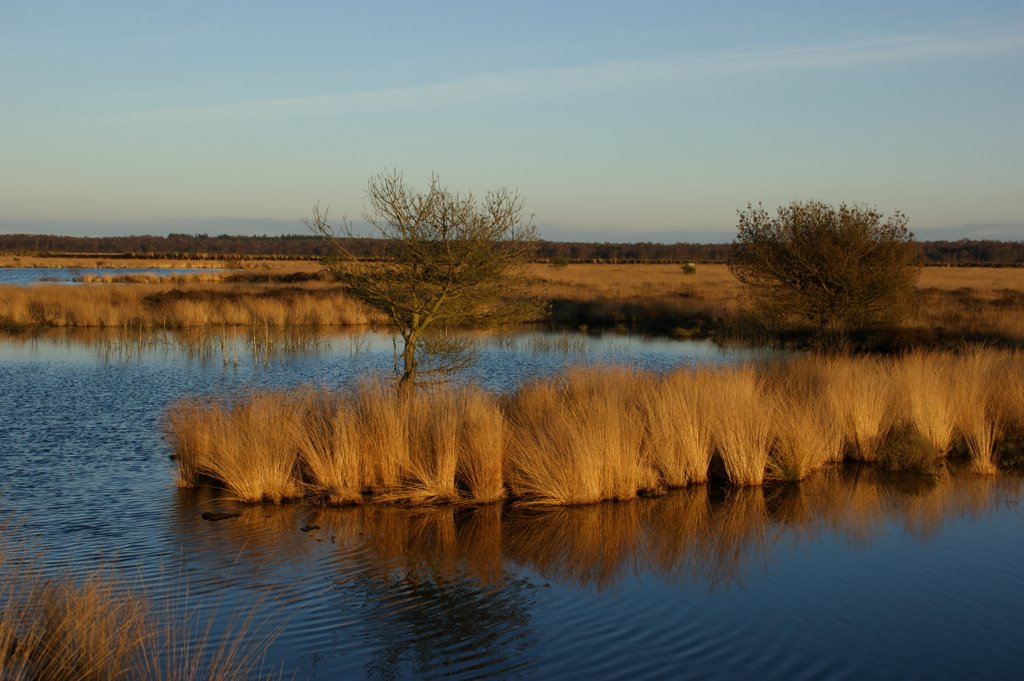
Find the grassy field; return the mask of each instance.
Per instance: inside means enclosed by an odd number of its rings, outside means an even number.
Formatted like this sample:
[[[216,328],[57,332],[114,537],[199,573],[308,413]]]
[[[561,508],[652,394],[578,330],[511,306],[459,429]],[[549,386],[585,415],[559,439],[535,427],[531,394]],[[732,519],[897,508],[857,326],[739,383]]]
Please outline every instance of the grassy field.
[[[788,362],[717,369],[683,369],[661,377],[618,367],[570,369],[565,375],[531,382],[510,395],[494,396],[476,389],[444,387],[407,396],[382,383],[369,383],[344,393],[310,389],[253,392],[230,402],[186,399],[170,408],[166,427],[178,465],[179,485],[190,487],[210,479],[243,502],[275,502],[303,498],[326,502],[485,503],[508,497],[521,504],[562,505],[626,499],[717,479],[736,488],[803,479],[820,468],[848,459],[873,463],[886,470],[930,473],[951,454],[981,475],[1017,465],[1024,425],[1024,354],[979,349],[963,354],[919,352],[896,358],[805,356]]]
[[[381,319],[353,301],[327,279],[316,261],[116,261],[117,266],[234,268],[160,280],[151,275],[115,277],[74,287],[48,284],[0,287],[0,328],[9,332],[51,327],[136,328],[189,328],[213,326],[268,327],[308,326],[321,328],[371,324]],[[765,340],[748,313],[742,286],[732,277],[725,265],[698,265],[691,274],[678,265],[646,264],[574,264],[559,266],[537,262],[528,266],[529,294],[552,302],[548,322],[556,328],[589,331],[637,331],[680,337]],[[931,267],[922,270],[918,288],[919,303],[900,329],[890,330],[886,341],[911,347],[976,342],[1015,345],[1024,344],[1024,268],[967,268]],[[0,266],[48,266],[91,267],[115,264],[101,259],[1,258]]]

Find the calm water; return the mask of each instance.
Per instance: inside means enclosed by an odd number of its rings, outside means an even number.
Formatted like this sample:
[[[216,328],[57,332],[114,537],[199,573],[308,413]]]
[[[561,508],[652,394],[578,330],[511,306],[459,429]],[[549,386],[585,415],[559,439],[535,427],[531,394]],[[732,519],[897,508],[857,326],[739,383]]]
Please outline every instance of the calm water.
[[[205,268],[198,269],[194,268],[0,268],[0,284],[26,285],[44,282],[55,283],[73,283],[83,277],[88,276],[103,277],[107,276],[118,277],[122,276],[143,275],[162,277],[169,277],[179,275],[216,272],[221,270]]]
[[[867,470],[841,469],[788,489],[720,491],[698,487],[651,500],[540,512],[511,508],[409,510],[393,508],[242,507],[237,519],[208,523],[202,512],[237,508],[212,490],[178,490],[159,425],[167,403],[185,394],[231,393],[248,387],[308,383],[340,385],[368,372],[391,370],[394,350],[388,336],[334,338],[254,358],[243,340],[239,347],[161,342],[30,340],[0,342],[0,508],[17,519],[17,531],[46,549],[46,564],[80,573],[105,564],[121,567],[157,598],[187,590],[191,602],[220,620],[260,602],[262,629],[278,630],[267,657],[294,678],[691,678],[852,679],[1019,678],[1024,618],[1024,516],[1021,480],[946,473],[937,479],[895,484]],[[465,377],[502,390],[571,362],[627,362],[656,371],[698,361],[736,362],[752,353],[724,353],[709,345],[610,337],[583,342],[571,337],[528,335],[485,342],[478,365]]]

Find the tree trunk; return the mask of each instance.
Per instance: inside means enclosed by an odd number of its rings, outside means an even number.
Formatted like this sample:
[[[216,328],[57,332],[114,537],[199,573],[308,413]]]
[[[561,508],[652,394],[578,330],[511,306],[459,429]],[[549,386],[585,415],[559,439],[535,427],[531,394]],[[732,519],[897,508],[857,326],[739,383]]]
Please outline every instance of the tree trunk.
[[[403,373],[399,381],[399,390],[405,392],[413,390],[415,386],[415,382],[417,371],[416,346],[418,338],[415,333],[402,333],[404,343],[403,352]]]

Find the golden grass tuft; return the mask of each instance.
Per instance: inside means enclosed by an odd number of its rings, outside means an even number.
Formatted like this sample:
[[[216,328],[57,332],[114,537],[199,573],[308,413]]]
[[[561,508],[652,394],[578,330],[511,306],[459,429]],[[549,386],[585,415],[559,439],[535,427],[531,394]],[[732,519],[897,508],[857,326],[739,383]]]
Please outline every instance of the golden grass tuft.
[[[380,381],[366,381],[359,386],[353,399],[355,412],[363,456],[366,463],[364,470],[364,485],[375,490],[395,490],[401,484],[403,472],[407,469],[409,460],[408,417],[408,402],[402,395],[395,391],[393,386]]]
[[[365,477],[356,414],[351,404],[336,394],[325,390],[310,390],[303,401],[301,418],[292,421],[294,439],[303,473],[303,481],[307,494],[331,504],[359,503],[363,500],[362,491]]]
[[[707,398],[714,381],[713,373],[707,369],[676,371],[660,379],[653,379],[641,393],[639,402],[644,426],[643,457],[657,471],[665,485],[671,488],[706,482],[713,453],[713,444]]]
[[[240,501],[252,503],[266,501],[277,503],[299,496],[300,489],[295,472],[297,452],[292,435],[298,428],[297,421],[301,420],[300,399],[281,391],[253,392],[240,398],[231,405],[216,401],[208,404],[187,399],[171,407],[167,422],[179,467],[179,483],[185,486],[196,481],[197,474],[215,479]],[[205,452],[198,448],[204,445],[208,447]]]
[[[271,639],[251,634],[257,608],[253,608],[239,625],[226,629],[218,646],[210,645],[213,619],[197,629],[181,612],[194,613],[185,601],[177,602],[164,614],[144,595],[116,575],[100,569],[73,580],[70,576],[47,577],[38,553],[6,536],[9,528],[3,527],[0,542],[0,677],[7,681],[134,681],[139,679],[192,681],[201,678],[219,681],[254,678],[272,678],[261,671],[264,658],[261,650]]]
[[[640,489],[653,485],[656,479],[654,472],[642,459],[640,446],[643,435],[643,426],[635,397],[639,380],[637,374],[625,368],[571,369],[558,381],[537,381],[522,388],[513,397],[509,409],[512,432],[506,458],[506,477],[514,495],[533,504],[586,504],[608,499],[633,499]]]
[[[932,444],[941,457],[948,454],[953,445],[956,432],[959,396],[954,377],[955,369],[952,359],[949,355],[930,352],[914,352],[900,359],[896,366],[897,375],[894,398],[900,419],[913,427]]]
[[[774,401],[776,397],[766,386],[754,367],[744,366],[727,368],[717,371],[708,391],[710,421],[716,450],[722,461],[728,481],[733,485],[744,486],[759,485],[763,483],[774,433]]]
[[[983,474],[993,474],[997,471],[995,463],[995,447],[1006,417],[1005,408],[999,401],[997,390],[1007,387],[1001,381],[1005,364],[995,352],[982,350],[973,350],[957,359],[955,366],[955,384],[958,397],[958,409],[955,415],[956,425],[963,438],[973,470]]]
[[[823,399],[832,376],[833,363],[828,359],[812,356],[783,363],[768,372],[765,380],[776,386],[774,415],[775,419],[775,440],[767,465],[766,478],[773,481],[790,481],[801,480],[828,463],[841,461],[843,457],[843,431],[832,400]]]
[[[882,441],[894,421],[895,415],[892,400],[893,387],[891,378],[892,366],[890,362],[873,358],[843,358],[833,360],[825,393],[842,429],[850,458],[862,461],[875,461]]]
[[[471,500],[483,503],[498,501],[505,496],[504,478],[502,473],[508,430],[507,423],[495,397],[476,389],[466,389],[460,395],[459,411],[461,415],[460,448],[456,474],[460,485]]]
[[[399,494],[404,499],[414,503],[455,502],[458,498],[456,483],[456,474],[460,443],[460,423],[459,402],[454,391],[447,387],[426,393],[417,394],[409,397],[407,434],[409,439],[409,456],[403,474]]]

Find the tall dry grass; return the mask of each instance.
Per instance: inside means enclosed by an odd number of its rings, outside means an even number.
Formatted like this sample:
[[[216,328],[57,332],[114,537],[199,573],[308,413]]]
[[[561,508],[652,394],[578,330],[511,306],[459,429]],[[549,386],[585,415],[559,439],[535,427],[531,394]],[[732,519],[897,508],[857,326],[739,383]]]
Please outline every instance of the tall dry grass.
[[[511,398],[508,410],[511,427],[511,435],[505,461],[506,480],[514,496],[530,503],[544,505],[585,504],[610,499],[633,499],[641,489],[655,484],[655,473],[641,454],[643,425],[635,395],[640,389],[640,376],[621,366],[603,369],[574,369],[555,380],[537,381],[522,388]]]
[[[364,487],[372,490],[393,491],[401,485],[403,470],[407,468],[409,459],[408,404],[403,395],[395,391],[393,387],[381,381],[369,381],[360,386],[353,398],[353,402],[365,465]]]
[[[763,483],[775,432],[773,407],[778,398],[764,383],[763,379],[752,365],[719,370],[709,388],[709,407],[715,447],[724,467],[726,476],[731,484],[741,486],[759,485]]]
[[[1002,432],[1006,418],[1006,409],[1000,395],[1005,386],[1000,385],[1003,371],[1007,366],[1005,359],[995,352],[975,349],[956,359],[955,372],[957,378],[955,388],[959,397],[955,416],[957,429],[963,438],[973,468],[977,473],[992,474],[996,473],[995,452],[996,444]]]
[[[239,501],[276,503],[305,496],[334,504],[361,503],[368,494],[384,502],[439,503],[460,501],[489,502],[503,498],[505,490],[502,473],[507,427],[496,398],[473,388],[445,388],[406,396],[382,381],[366,381],[350,391],[338,392],[310,388],[256,392],[240,396],[233,401],[184,399],[170,407],[164,426],[178,464],[178,484],[189,488],[209,479],[223,486]]]
[[[360,448],[362,444],[353,405],[327,390],[310,391],[302,403],[301,418],[292,422],[295,429],[293,433],[305,488],[308,494],[332,504],[356,503],[362,499],[362,486],[365,480],[364,463]]]
[[[839,357],[829,364],[829,375],[824,394],[841,427],[850,458],[862,461],[875,461],[883,439],[895,420],[895,409],[893,403],[892,365],[889,361],[875,358],[851,358]]]
[[[712,435],[711,414],[708,398],[715,380],[713,371],[706,369],[676,371],[662,378],[654,378],[641,394],[639,402],[644,426],[643,456],[657,472],[666,486],[671,488],[706,482],[714,450]]]
[[[765,379],[776,386],[777,396],[775,411],[775,442],[767,463],[766,478],[775,481],[800,481],[828,463],[841,461],[843,457],[843,427],[834,402],[825,398],[833,374],[831,361],[810,357],[784,364]]]
[[[948,454],[954,443],[962,393],[954,382],[961,377],[963,367],[951,355],[932,352],[914,352],[904,357],[895,364],[896,378],[894,389],[894,399],[900,412],[897,417],[913,427],[931,443],[940,456]]]
[[[461,415],[460,446],[456,474],[460,486],[471,500],[484,503],[500,500],[505,496],[503,469],[508,435],[508,425],[495,397],[481,391],[469,389],[460,394],[459,411]]]
[[[269,501],[275,503],[298,496],[300,488],[296,472],[298,457],[294,434],[300,431],[302,398],[282,391],[269,391],[249,394],[229,405],[221,401],[205,402],[185,399],[170,408],[165,427],[178,462],[179,485],[187,487],[194,486],[202,476],[216,480],[241,502]]]
[[[272,677],[262,671],[264,647],[271,639],[254,635],[255,607],[235,628],[222,632],[222,642],[212,645],[212,619],[196,631],[187,618],[178,617],[174,610],[192,610],[181,602],[165,611],[118,576],[98,569],[77,579],[67,576],[48,577],[37,554],[5,536],[0,542],[0,678],[9,681],[131,681],[140,680],[223,681]]]
[[[256,261],[240,263],[247,268],[244,282],[211,275],[156,282],[86,284],[75,286],[0,286],[0,328],[45,327],[94,327],[194,328],[198,325],[347,325],[383,321],[316,276],[323,269],[314,261]],[[603,263],[556,267],[538,263],[527,266],[528,294],[552,301],[552,319],[562,326],[599,328],[634,327],[665,334],[700,336],[730,334],[749,337],[759,330],[750,324],[744,303],[744,290],[723,264],[700,264],[695,273],[686,274],[679,265]],[[918,305],[904,327],[931,331],[936,338],[988,339],[1019,344],[1024,341],[1024,268],[962,268],[925,267],[920,275]],[[71,258],[62,263],[92,268],[97,261]],[[50,266],[50,259],[25,260],[10,264]],[[195,261],[167,262],[165,266],[197,266]],[[141,261],[135,265],[154,266],[155,261]]]
[[[164,283],[0,286],[0,327],[15,328],[35,327],[118,328],[124,327],[178,329],[212,326],[267,326],[273,328],[309,326],[319,327],[365,325],[378,320],[377,316],[338,289],[316,284],[302,288],[269,285],[213,283],[200,284],[188,283],[179,285]]]
[[[977,472],[995,472],[1001,444],[1024,433],[1024,362],[1019,354],[979,350],[960,355],[924,353],[893,359],[807,356],[768,366],[684,369],[661,377],[621,367],[579,367],[552,378],[535,380],[500,398],[475,389],[445,387],[408,395],[379,380],[342,392],[306,389],[248,394],[232,402],[185,400],[171,408],[165,425],[178,462],[179,484],[190,487],[208,477],[244,501],[280,501],[305,495],[331,503],[358,503],[369,500],[415,503],[487,503],[511,495],[519,504],[564,505],[628,499],[665,488],[705,482],[717,469],[732,486],[756,486],[766,482],[799,480],[842,458],[883,463],[888,469],[929,468],[961,442]]]

